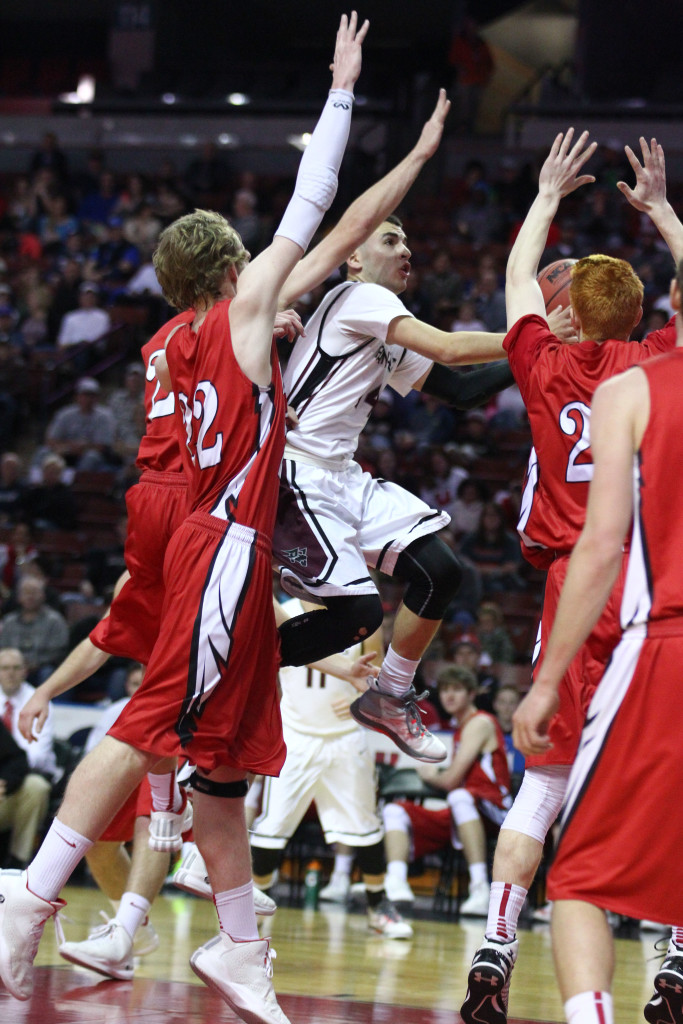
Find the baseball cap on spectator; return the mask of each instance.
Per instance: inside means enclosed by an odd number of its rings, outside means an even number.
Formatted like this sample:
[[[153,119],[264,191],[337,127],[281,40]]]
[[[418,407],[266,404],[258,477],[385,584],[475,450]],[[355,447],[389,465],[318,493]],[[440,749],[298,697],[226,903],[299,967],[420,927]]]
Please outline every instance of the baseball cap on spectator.
[[[100,390],[100,384],[95,378],[89,377],[83,377],[76,383],[76,393],[81,394],[99,394]]]
[[[79,287],[79,292],[91,292],[99,295],[99,289],[98,285],[94,282],[90,281],[83,281]]]
[[[480,645],[477,635],[465,633],[458,638],[454,645],[454,651],[463,646],[468,646],[479,652],[480,650]]]
[[[126,375],[131,374],[136,374],[144,376],[145,372],[145,368],[143,364],[139,362],[129,363],[126,367]]]

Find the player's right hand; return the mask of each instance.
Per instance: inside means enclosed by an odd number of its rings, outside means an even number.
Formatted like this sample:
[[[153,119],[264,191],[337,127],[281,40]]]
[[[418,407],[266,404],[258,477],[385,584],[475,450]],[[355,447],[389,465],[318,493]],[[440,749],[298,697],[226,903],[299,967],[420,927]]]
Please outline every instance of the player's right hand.
[[[20,711],[18,725],[21,735],[30,743],[36,740],[47,718],[49,711],[49,701],[43,697],[36,691]]]
[[[357,29],[358,16],[356,12],[352,11],[350,18],[343,14],[337,34],[334,57],[330,68],[333,74],[332,89],[342,89],[352,92],[360,73],[362,61],[362,45],[369,27],[369,20],[365,20],[360,29]]]

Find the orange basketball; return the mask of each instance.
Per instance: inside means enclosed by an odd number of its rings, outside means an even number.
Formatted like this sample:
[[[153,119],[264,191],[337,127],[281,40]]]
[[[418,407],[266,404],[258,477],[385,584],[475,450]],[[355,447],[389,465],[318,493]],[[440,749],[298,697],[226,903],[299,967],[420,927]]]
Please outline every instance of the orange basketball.
[[[577,261],[573,259],[562,259],[549,264],[538,273],[537,280],[541,288],[546,307],[546,312],[549,313],[560,305],[566,309],[570,304],[569,289],[571,279],[571,267]]]

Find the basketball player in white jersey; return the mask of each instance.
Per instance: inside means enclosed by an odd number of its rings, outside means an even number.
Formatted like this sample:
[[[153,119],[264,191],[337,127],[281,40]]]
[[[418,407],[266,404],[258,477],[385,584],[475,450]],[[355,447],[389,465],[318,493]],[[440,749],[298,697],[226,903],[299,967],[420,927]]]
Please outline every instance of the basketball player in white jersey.
[[[284,376],[285,390],[299,422],[288,431],[273,549],[286,591],[325,604],[329,615],[315,614],[320,632],[335,631],[347,646],[376,630],[382,622],[382,604],[368,565],[408,584],[396,618],[392,640],[378,679],[352,706],[352,713],[361,724],[389,735],[403,751],[423,761],[438,762],[446,758],[445,746],[422,725],[413,680],[420,658],[438,630],[443,614],[458,588],[461,572],[457,558],[436,533],[450,522],[447,514],[433,509],[398,485],[370,477],[354,459],[358,438],[382,389],[388,384],[405,396],[411,389],[424,390],[464,409],[480,403],[509,382],[507,363],[461,375],[433,362],[467,364],[497,360],[502,354],[502,335],[474,332],[446,333],[416,320],[398,297],[406,286],[410,271],[410,251],[400,222],[390,215],[347,259],[348,280],[328,293],[294,346]],[[281,631],[283,664],[291,664],[288,635]]]

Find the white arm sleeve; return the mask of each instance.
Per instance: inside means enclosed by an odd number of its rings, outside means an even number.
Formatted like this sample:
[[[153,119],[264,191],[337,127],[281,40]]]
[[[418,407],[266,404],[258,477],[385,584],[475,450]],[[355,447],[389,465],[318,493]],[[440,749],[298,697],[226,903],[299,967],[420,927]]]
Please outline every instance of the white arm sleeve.
[[[353,102],[353,94],[344,90],[331,90],[324,108],[300,163],[294,193],[288,205],[276,234],[289,238],[305,251],[320,223],[323,215],[331,205],[337,190],[337,176],[348,138]]]

